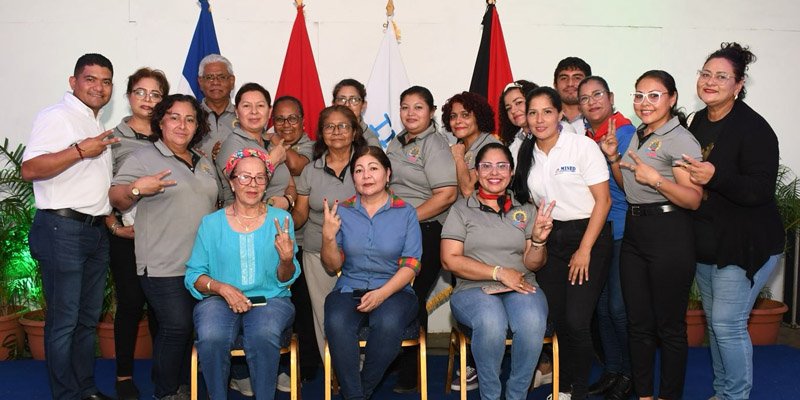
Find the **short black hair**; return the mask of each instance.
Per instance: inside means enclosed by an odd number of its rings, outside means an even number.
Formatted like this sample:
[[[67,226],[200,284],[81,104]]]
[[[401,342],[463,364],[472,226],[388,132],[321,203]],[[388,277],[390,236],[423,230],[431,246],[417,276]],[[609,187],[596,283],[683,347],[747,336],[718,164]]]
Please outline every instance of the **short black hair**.
[[[276,109],[280,103],[285,102],[291,102],[295,104],[297,108],[301,118],[304,117],[304,112],[302,104],[300,100],[295,97],[286,95],[280,97],[276,99],[273,105],[273,109]]]
[[[166,97],[154,107],[150,123],[153,134],[148,137],[151,142],[155,142],[162,138],[163,133],[160,124],[166,113],[176,102],[185,102],[190,104],[193,108],[196,114],[197,128],[187,148],[191,149],[196,145],[201,142],[204,137],[209,134],[210,128],[208,121],[208,114],[201,106],[194,96],[182,94],[173,94]]]
[[[571,56],[561,60],[558,64],[554,72],[554,82],[558,81],[558,76],[562,71],[567,70],[574,69],[581,70],[585,76],[591,76],[592,74],[591,68],[589,64],[582,59],[578,57]]]
[[[87,53],[78,58],[74,67],[73,76],[77,77],[82,73],[83,69],[87,66],[96,65],[107,68],[111,71],[113,78],[113,66],[110,60],[104,56],[100,54],[96,53]]]

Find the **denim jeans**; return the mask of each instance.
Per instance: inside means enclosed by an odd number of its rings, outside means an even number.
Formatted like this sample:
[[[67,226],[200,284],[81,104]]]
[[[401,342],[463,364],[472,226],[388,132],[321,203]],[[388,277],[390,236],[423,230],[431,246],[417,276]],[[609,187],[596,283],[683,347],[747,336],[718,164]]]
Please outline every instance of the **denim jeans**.
[[[170,277],[150,277],[146,274],[139,277],[142,288],[149,304],[152,308],[158,321],[158,330],[154,339],[152,367],[152,375],[154,382],[154,394],[157,399],[176,393],[180,385],[188,385],[193,334],[192,312],[196,301],[184,286],[184,276]]]
[[[631,371],[627,332],[627,317],[622,292],[620,277],[620,267],[619,262],[622,239],[614,241],[608,279],[601,293],[596,310],[602,347],[605,357],[605,371],[609,373],[620,373],[630,377]]]
[[[103,225],[94,226],[39,210],[36,214],[29,235],[29,244],[32,257],[38,261],[42,276],[43,289],[47,307],[45,326],[45,349],[47,369],[52,396],[56,399],[81,399],[97,392],[94,380],[95,344],[95,333],[100,314],[109,258],[109,246],[108,235]]]
[[[745,270],[733,264],[720,269],[716,265],[697,263],[696,278],[701,294],[709,330],[709,347],[711,352],[714,375],[713,385],[716,397],[720,400],[748,399],[753,381],[752,345],[747,328],[749,314],[759,293],[775,268],[779,255],[772,255],[755,275],[752,283],[746,276]]]
[[[481,400],[501,399],[501,384],[500,380],[501,366],[505,351],[505,341],[509,330],[513,341],[511,347],[511,369],[506,384],[505,399],[512,400],[527,398],[532,375],[540,355],[547,322],[548,309],[547,300],[541,288],[532,294],[524,294],[513,292],[491,295],[484,293],[479,287],[459,291],[451,296],[450,303],[452,314],[458,322],[471,330],[471,349],[479,377]]]
[[[326,296],[325,307],[325,333],[328,340],[333,366],[339,381],[342,397],[347,400],[356,399],[369,399],[388,367],[400,352],[402,335],[406,327],[413,322],[417,315],[417,297],[411,292],[402,290],[390,296],[380,305],[369,313],[363,313],[356,310],[358,302],[350,292],[346,293],[336,290]],[[359,374],[359,355],[358,332],[362,326],[369,326],[369,334],[364,352],[365,358],[363,368]]]
[[[265,306],[257,306],[242,314],[234,313],[223,298],[219,296],[211,296],[196,304],[194,311],[194,320],[197,331],[197,350],[210,398],[215,399],[227,399],[228,391],[228,378],[231,358],[230,352],[239,335],[242,335],[242,343],[256,399],[273,399],[275,395],[282,337],[284,331],[292,325],[295,309],[289,298],[269,298]]]

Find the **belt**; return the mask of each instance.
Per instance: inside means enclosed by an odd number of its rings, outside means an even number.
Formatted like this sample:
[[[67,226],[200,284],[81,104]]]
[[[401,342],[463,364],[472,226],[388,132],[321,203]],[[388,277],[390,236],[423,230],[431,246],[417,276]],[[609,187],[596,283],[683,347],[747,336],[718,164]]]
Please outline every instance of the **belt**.
[[[656,215],[663,214],[679,210],[679,207],[671,204],[640,204],[642,205],[631,204],[628,208],[628,214],[635,217]]]
[[[78,212],[74,210],[67,208],[62,209],[42,209],[41,211],[56,215],[78,221],[82,223],[90,225],[95,226],[99,225],[103,223],[106,216],[104,215],[98,216],[94,216]]]

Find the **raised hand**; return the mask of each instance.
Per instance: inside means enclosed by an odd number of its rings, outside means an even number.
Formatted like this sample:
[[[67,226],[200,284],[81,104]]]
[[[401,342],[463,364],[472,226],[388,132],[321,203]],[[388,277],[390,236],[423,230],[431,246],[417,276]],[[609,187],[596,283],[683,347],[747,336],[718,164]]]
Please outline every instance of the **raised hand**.
[[[685,154],[682,155],[684,162],[681,166],[689,173],[691,182],[698,185],[704,185],[708,183],[715,173],[715,167],[712,163],[705,161],[699,161]]]
[[[95,157],[103,153],[107,147],[120,141],[120,138],[108,138],[113,132],[113,130],[108,130],[98,135],[85,139],[78,143],[78,147],[80,148],[80,152],[83,158],[90,158]]]
[[[608,127],[608,132],[600,143],[600,147],[604,154],[608,157],[616,157],[618,150],[618,141],[616,135],[616,129],[614,119],[610,117]]]
[[[274,244],[281,261],[290,261],[294,256],[294,243],[289,234],[290,232],[290,227],[289,218],[287,215],[282,226],[276,217],[274,221],[275,226],[278,233],[275,236]]]
[[[323,199],[323,222],[322,231],[323,239],[335,240],[335,237],[341,226],[341,218],[337,215],[338,203],[337,199],[329,210],[327,199]]]
[[[167,175],[171,174],[171,170],[168,169],[153,175],[144,176],[131,183],[131,187],[138,188],[141,196],[150,196],[165,192],[165,187],[173,186],[178,183],[174,180],[166,180],[164,179]]]
[[[533,230],[531,237],[532,240],[540,243],[546,241],[553,228],[553,219],[551,215],[555,205],[555,200],[551,201],[547,206],[543,198],[540,205],[539,205],[534,223]]]
[[[635,173],[633,174],[637,183],[654,187],[657,183],[664,178],[651,166],[643,162],[639,156],[634,151],[628,151],[628,155],[633,159],[634,164],[623,162],[619,163],[621,168],[625,168]]]
[[[453,158],[457,161],[464,161],[465,157],[466,148],[464,144],[462,143],[458,143],[454,144],[450,147]]]
[[[277,135],[272,136],[279,139],[272,148],[269,152],[269,158],[272,165],[276,167],[282,163],[286,160],[286,149],[284,146],[284,139]]]

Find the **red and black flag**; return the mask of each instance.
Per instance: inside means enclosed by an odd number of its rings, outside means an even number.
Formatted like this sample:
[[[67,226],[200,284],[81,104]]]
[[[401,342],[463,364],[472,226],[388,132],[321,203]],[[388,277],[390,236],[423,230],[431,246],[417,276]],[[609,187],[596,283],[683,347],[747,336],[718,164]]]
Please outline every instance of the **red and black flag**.
[[[505,86],[513,80],[512,74],[500,21],[493,1],[489,1],[482,21],[483,31],[470,86],[470,92],[476,93],[486,97],[495,114],[495,126],[499,128],[498,111],[498,99]]]

